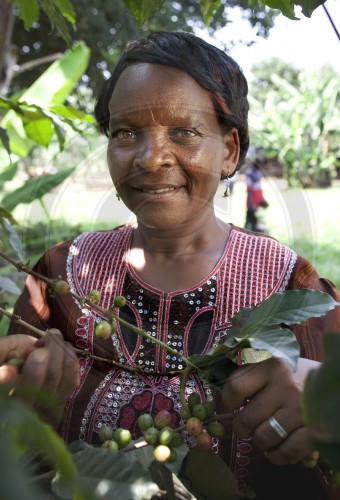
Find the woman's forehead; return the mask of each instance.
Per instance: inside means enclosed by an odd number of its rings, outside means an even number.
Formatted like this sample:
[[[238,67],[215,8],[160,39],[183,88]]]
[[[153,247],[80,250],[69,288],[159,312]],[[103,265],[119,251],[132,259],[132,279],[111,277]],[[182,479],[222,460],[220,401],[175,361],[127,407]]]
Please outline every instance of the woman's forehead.
[[[201,87],[189,74],[184,71],[168,66],[158,64],[142,63],[137,63],[129,66],[123,71],[116,85],[111,97],[109,105],[110,111],[115,113],[155,108],[159,110],[169,109],[178,110],[184,108],[189,112],[194,112],[197,107],[206,112],[214,112],[214,107],[209,92]]]

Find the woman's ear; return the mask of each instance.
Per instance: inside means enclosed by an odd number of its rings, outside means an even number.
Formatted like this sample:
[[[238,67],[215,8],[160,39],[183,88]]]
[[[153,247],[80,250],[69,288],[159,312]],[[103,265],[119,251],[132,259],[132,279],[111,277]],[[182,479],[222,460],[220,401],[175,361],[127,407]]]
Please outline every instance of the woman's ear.
[[[235,172],[239,159],[240,153],[240,144],[238,130],[234,127],[228,132],[224,134],[223,139],[225,147],[225,154],[221,173],[221,177],[225,177],[230,176]]]

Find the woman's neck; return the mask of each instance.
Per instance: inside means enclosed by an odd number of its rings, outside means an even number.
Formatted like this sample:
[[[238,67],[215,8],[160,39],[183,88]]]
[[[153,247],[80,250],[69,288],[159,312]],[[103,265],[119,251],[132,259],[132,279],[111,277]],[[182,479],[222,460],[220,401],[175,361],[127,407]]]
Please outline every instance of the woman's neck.
[[[176,258],[176,256],[200,252],[204,253],[215,248],[217,250],[224,244],[229,234],[230,226],[219,219],[215,215],[204,220],[197,221],[178,227],[162,229],[156,228],[152,228],[145,226],[139,221],[133,236],[132,247],[142,250],[150,255],[154,254],[160,257],[162,255],[166,258]]]

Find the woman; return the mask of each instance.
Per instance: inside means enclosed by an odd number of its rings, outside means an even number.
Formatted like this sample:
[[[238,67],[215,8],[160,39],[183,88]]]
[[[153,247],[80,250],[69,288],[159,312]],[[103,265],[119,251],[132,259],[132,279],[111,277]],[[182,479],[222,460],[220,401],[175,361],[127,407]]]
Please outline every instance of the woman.
[[[275,292],[290,289],[312,288],[325,291],[339,299],[339,293],[331,282],[319,277],[309,262],[269,237],[252,233],[221,221],[215,214],[212,202],[221,178],[231,176],[243,163],[249,143],[247,117],[247,83],[239,67],[229,56],[195,36],[183,33],[154,33],[145,40],[130,42],[99,97],[95,113],[101,129],[109,138],[107,157],[111,176],[119,196],[136,217],[136,222],[114,230],[82,234],[74,241],[60,244],[48,251],[34,268],[44,276],[66,278],[72,291],[85,297],[94,289],[101,291],[101,307],[111,307],[114,296],[123,295],[128,301],[119,314],[186,355],[205,352],[228,336],[232,316],[241,308],[254,306]],[[158,347],[121,326],[109,342],[94,336],[95,325],[102,320],[101,314],[84,308],[69,295],[50,297],[43,282],[29,275],[25,289],[16,306],[16,313],[39,328],[58,328],[67,341],[100,357],[117,359],[120,363],[143,370],[138,375],[86,357],[79,358],[80,380],[79,386],[74,373],[70,379],[70,395],[60,431],[67,441],[80,439],[98,443],[98,431],[103,424],[131,429],[137,435],[136,421],[139,413],[171,410],[174,425],[180,424],[179,378],[166,373],[184,368],[181,360],[167,354]],[[215,449],[231,466],[241,486],[248,484],[263,498],[284,498],[296,479],[295,491],[305,490],[307,476],[313,493],[321,493],[314,478],[315,473],[300,466],[283,465],[303,461],[313,450],[310,441],[311,431],[303,426],[300,405],[300,395],[304,377],[322,358],[322,338],[325,331],[339,331],[339,311],[334,311],[321,318],[313,319],[293,329],[302,348],[299,369],[294,375],[284,362],[273,358],[252,367],[242,366],[227,380],[218,404],[220,409],[238,410],[249,397],[250,401],[234,418],[233,428]],[[49,350],[50,361],[46,374],[48,388],[65,399],[64,377],[53,373],[52,354]],[[197,391],[205,398],[211,398],[213,391],[194,376],[188,384],[188,392]],[[9,333],[19,333],[18,327],[13,324]],[[59,369],[66,360],[59,359]]]

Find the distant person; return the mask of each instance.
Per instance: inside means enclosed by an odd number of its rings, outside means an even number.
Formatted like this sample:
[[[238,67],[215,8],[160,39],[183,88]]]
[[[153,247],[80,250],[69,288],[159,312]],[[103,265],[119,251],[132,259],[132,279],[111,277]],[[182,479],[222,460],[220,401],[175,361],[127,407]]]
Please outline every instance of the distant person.
[[[268,230],[265,224],[260,221],[258,213],[259,207],[266,208],[268,207],[268,203],[265,199],[263,193],[261,181],[262,179],[262,173],[260,169],[260,164],[258,160],[254,160],[245,172],[246,178],[247,193],[246,208],[247,206],[245,228],[254,231],[268,234]]]

